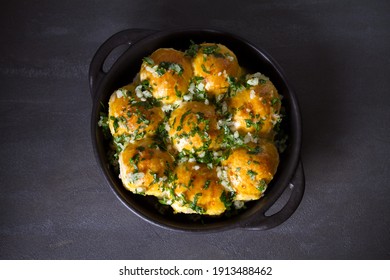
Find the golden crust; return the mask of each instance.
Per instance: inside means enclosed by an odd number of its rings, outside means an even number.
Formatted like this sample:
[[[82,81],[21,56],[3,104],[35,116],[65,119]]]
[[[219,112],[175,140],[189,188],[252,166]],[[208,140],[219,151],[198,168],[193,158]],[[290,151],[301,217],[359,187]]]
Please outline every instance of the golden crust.
[[[183,52],[168,48],[160,48],[150,55],[149,59],[145,59],[141,66],[140,75],[141,81],[148,80],[153,89],[152,93],[155,98],[166,104],[171,104],[177,101],[180,101],[180,95],[185,93],[188,89],[190,78],[193,76],[191,62],[189,58],[185,56]]]
[[[267,185],[273,178],[279,163],[279,157],[278,152],[274,144],[270,141],[263,140],[257,144],[253,143],[249,144],[249,148],[239,148],[234,150],[227,159],[221,163],[227,170],[227,175],[231,185],[236,194],[236,200],[246,201],[259,199],[263,194],[266,189]]]
[[[178,178],[175,185],[174,191],[176,198],[174,202],[171,206],[176,212],[191,213],[198,213],[208,215],[221,215],[226,209],[224,202],[221,199],[226,192],[223,186],[219,182],[215,169],[209,169],[205,164],[191,163],[187,162],[177,165],[176,172]]]
[[[160,107],[150,107],[144,105],[147,104],[135,95],[135,84],[129,84],[115,91],[111,96],[109,102],[109,107],[108,122],[111,134],[115,137],[125,134],[128,135],[138,135],[142,136],[149,135],[154,135],[157,129],[159,124],[164,118],[164,114]]]
[[[189,151],[196,151],[208,149],[218,149],[220,146],[220,132],[217,128],[217,118],[215,108],[213,105],[207,105],[201,102],[192,101],[194,102],[185,102],[180,107],[173,111],[168,122],[169,126],[169,135],[176,150],[180,152],[184,150]]]
[[[248,133],[256,134],[261,137],[269,138],[273,138],[273,128],[280,119],[279,113],[280,109],[280,101],[278,93],[271,81],[264,77],[258,84],[239,91],[227,101],[229,110],[232,114],[232,119],[234,123],[234,129],[242,133]]]
[[[195,76],[199,76],[204,78],[205,86],[206,90],[212,95],[217,95],[225,93],[228,89],[229,86],[228,77],[238,77],[240,74],[240,67],[234,53],[225,46],[220,44],[203,43],[192,61],[193,70]]]
[[[167,173],[173,169],[174,160],[170,154],[161,150],[151,138],[146,138],[131,144],[127,145],[125,149],[121,152],[119,156],[120,176],[126,188],[132,192],[155,196],[159,198],[167,197],[170,194],[166,192]]]

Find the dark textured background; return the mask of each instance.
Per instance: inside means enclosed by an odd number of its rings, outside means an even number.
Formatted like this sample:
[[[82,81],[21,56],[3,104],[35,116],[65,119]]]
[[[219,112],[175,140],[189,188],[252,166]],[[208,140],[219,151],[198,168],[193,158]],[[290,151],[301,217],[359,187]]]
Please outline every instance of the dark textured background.
[[[27,1],[2,1],[0,15],[0,259],[295,259],[390,259],[390,135],[389,131],[390,47],[390,5],[388,1],[329,1],[325,0],[269,1]],[[244,37],[267,51],[279,62],[296,91],[302,110],[304,130],[302,156],[306,174],[306,193],[300,206],[290,219],[280,226],[266,232],[255,232],[238,229],[225,232],[199,235],[172,232],[150,225],[134,215],[118,201],[104,180],[93,154],[90,137],[91,100],[88,85],[88,67],[95,50],[112,34],[127,28],[167,29],[188,26],[200,26],[226,30]]]

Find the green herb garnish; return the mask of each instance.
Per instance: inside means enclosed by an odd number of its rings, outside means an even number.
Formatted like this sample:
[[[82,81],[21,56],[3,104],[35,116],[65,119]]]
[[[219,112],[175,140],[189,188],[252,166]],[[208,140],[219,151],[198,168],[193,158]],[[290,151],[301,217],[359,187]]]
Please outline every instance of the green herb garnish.
[[[203,46],[202,49],[203,54],[208,54],[206,55],[213,54],[218,53],[218,52],[220,49],[218,45],[212,45],[210,46]]]
[[[204,208],[201,207],[197,205],[198,200],[201,195],[202,197],[202,193],[197,193],[196,195],[195,193],[194,199],[191,203],[190,201],[189,207],[196,212],[200,214],[203,214],[205,212]]]
[[[194,43],[191,39],[190,41],[191,45],[190,43],[189,49],[186,50],[185,53],[186,56],[195,57],[198,52],[199,49],[199,45]]]
[[[203,71],[204,72],[208,74],[212,73],[211,72],[207,70],[204,64],[201,64],[201,67]]]
[[[252,170],[248,170],[247,173],[247,175],[249,175],[251,179],[251,180],[255,180],[255,177],[258,173]]]
[[[225,208],[228,210],[230,209],[233,203],[233,201],[235,194],[230,192],[231,193],[228,193],[224,191],[221,194],[220,199],[224,204]]]
[[[267,184],[264,179],[261,179],[259,183],[256,188],[261,192],[264,192],[266,190],[267,186]]]
[[[204,190],[208,189],[211,182],[211,180],[206,180],[205,185],[204,183],[203,189],[206,189]]]
[[[143,61],[149,65],[149,66],[153,66],[154,64],[154,62],[152,58],[148,57],[144,57],[143,60]]]
[[[172,71],[180,76],[181,76],[184,70],[182,66],[180,64],[169,62],[160,62],[156,70],[156,73],[160,76],[164,75],[167,71],[172,70]]]

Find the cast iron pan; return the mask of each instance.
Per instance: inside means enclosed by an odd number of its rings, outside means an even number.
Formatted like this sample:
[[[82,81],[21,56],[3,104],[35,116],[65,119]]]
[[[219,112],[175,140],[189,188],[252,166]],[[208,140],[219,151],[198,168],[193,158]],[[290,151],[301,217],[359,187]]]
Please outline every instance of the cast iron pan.
[[[300,111],[294,92],[288,84],[278,64],[263,50],[253,45],[242,38],[226,32],[207,29],[179,29],[163,31],[159,31],[140,29],[129,29],[120,32],[109,38],[97,51],[90,64],[89,75],[90,88],[93,101],[93,106],[91,122],[92,138],[95,156],[108,183],[118,198],[134,213],[143,219],[155,225],[168,229],[190,232],[207,232],[241,228],[252,230],[266,230],[279,225],[288,219],[298,207],[302,199],[305,186],[303,167],[300,160],[301,136],[302,132]],[[220,43],[225,45],[235,53],[241,66],[252,72],[260,72],[269,77],[283,97],[282,103],[286,111],[282,124],[284,130],[288,135],[287,149],[280,155],[280,163],[278,169],[263,198],[259,200],[246,203],[246,209],[239,212],[230,212],[225,215],[214,217],[201,216],[196,214],[174,214],[170,208],[162,206],[152,197],[136,195],[126,190],[115,172],[109,164],[107,154],[109,146],[98,126],[99,114],[103,110],[101,104],[107,105],[110,96],[114,90],[130,82],[139,70],[143,57],[147,56],[157,49],[163,47],[169,47],[181,50],[187,49],[191,40],[197,43],[208,42]],[[108,71],[103,71],[103,66],[107,58],[114,49],[127,44],[127,50],[119,57]],[[283,192],[290,190],[290,196],[284,206],[275,214],[267,215],[267,211],[277,202]]]

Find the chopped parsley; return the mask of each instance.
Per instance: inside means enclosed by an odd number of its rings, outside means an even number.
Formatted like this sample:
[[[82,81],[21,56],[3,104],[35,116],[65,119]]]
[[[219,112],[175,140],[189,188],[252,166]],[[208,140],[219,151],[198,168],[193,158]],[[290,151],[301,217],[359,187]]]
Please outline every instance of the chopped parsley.
[[[202,52],[205,54],[212,54],[219,50],[219,49],[218,45],[212,45],[210,46],[203,46],[202,48]]]
[[[184,70],[182,66],[180,64],[169,62],[160,62],[156,70],[155,70],[158,75],[160,76],[164,75],[167,71],[172,70],[172,71],[180,76],[181,76]]]
[[[220,196],[220,200],[224,203],[225,208],[228,210],[230,209],[233,203],[233,201],[235,194],[230,192],[230,193],[223,191]]]
[[[181,116],[180,121],[180,123],[178,127],[177,126],[177,131],[180,131],[182,128],[183,123],[185,118],[191,113],[191,109],[187,111]]]
[[[198,101],[203,102],[208,101],[207,97],[208,98],[205,87],[204,83],[204,78],[199,76],[195,76],[191,78],[188,92],[185,96],[186,99],[194,101]]]
[[[252,127],[254,128],[256,132],[260,131],[263,125],[263,121],[262,120],[256,121],[251,120],[253,119],[245,119],[246,127],[248,128]]]
[[[208,70],[206,68],[204,64],[201,64],[201,67],[203,71],[204,72],[208,74],[212,73]]]
[[[236,78],[232,76],[229,76],[227,79],[227,80],[229,84],[229,90],[228,92],[230,96],[235,96],[236,92],[245,88],[243,82],[239,79]]]
[[[202,53],[208,55],[214,55],[218,57],[224,57],[223,54],[220,53],[220,48],[219,46],[215,44],[215,45],[206,46],[202,46]]]
[[[130,158],[129,162],[133,167],[135,172],[139,172],[138,165],[138,164],[140,160],[140,154],[136,153],[138,154],[136,154],[131,158]]]
[[[177,83],[174,88],[176,96],[180,98],[183,96],[182,92],[178,90]]]
[[[263,179],[262,178],[256,188],[261,192],[264,192],[266,189],[267,188],[267,184],[265,180]]]
[[[137,108],[135,112],[135,114],[136,114],[138,118],[137,119],[137,124],[139,124],[143,123],[147,125],[150,123],[150,122],[144,114]]]
[[[145,147],[143,146],[138,146],[136,149],[141,152],[145,150]]]
[[[109,139],[111,134],[110,133],[108,122],[108,117],[106,113],[100,112],[100,118],[98,124],[102,129],[103,134],[105,138],[105,139]]]
[[[247,175],[249,175],[251,179],[251,180],[255,180],[255,176],[259,174],[258,173],[252,170],[248,170],[247,173]]]
[[[117,132],[117,131],[119,127],[119,122],[124,123],[126,125],[127,125],[126,122],[126,118],[123,116],[118,117],[110,116],[110,120],[114,121],[113,122],[113,127],[115,132]]]
[[[159,146],[162,150],[167,150],[167,147],[169,143],[169,137],[168,132],[165,128],[166,123],[167,122],[163,121],[158,125],[156,132],[157,139]]]
[[[211,182],[211,180],[206,180],[205,185],[204,183],[203,189],[206,189],[204,190],[208,189]]]
[[[248,146],[247,149],[247,154],[253,155],[260,154],[258,153],[262,152],[262,150],[260,146],[255,146],[257,147],[252,148]]]
[[[197,204],[200,196],[202,196],[202,193],[199,193],[195,194],[193,201],[189,203],[189,207],[196,212],[200,214],[201,214],[205,213],[205,209],[201,207],[198,205]]]
[[[154,64],[154,62],[152,58],[148,57],[144,57],[143,60],[143,61],[149,65],[149,66],[153,66]]]
[[[273,106],[281,101],[280,100],[280,99],[276,97],[271,100],[271,105]]]
[[[113,122],[113,127],[115,132],[117,132],[117,130],[119,127],[119,121],[116,117],[110,116],[110,120],[114,121]]]
[[[115,147],[116,149],[117,154],[119,154],[124,148],[126,144],[132,140],[132,137],[130,135],[126,134],[123,134],[112,138]]]
[[[190,41],[190,45],[189,48],[185,51],[185,55],[191,57],[195,57],[198,52],[199,48],[199,45],[194,43],[191,39]]]

